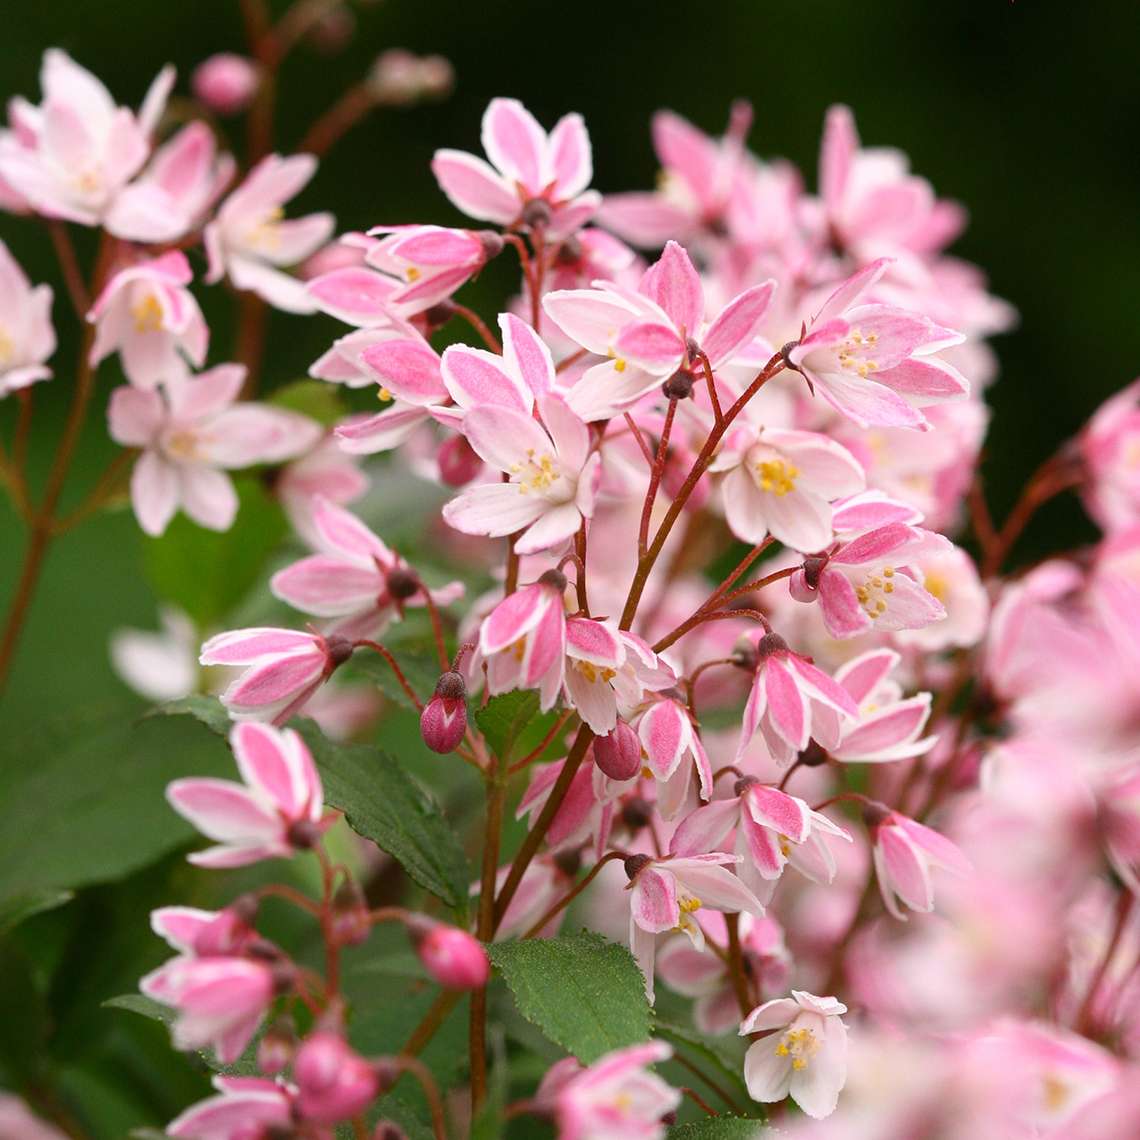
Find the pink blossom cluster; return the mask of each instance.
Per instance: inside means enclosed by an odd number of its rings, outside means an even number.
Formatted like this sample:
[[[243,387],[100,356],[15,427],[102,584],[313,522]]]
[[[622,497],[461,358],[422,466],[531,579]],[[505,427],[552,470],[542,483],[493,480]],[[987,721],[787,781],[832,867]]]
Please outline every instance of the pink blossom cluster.
[[[1034,473],[1009,520],[992,521],[976,471],[996,362],[986,340],[1014,321],[977,268],[946,253],[966,219],[894,150],[863,146],[847,107],[828,111],[814,190],[790,164],[749,150],[750,108],[737,104],[719,138],[664,110],[651,123],[662,176],[653,192],[601,193],[586,123],[569,113],[547,130],[515,99],[495,98],[482,117],[481,155],[441,148],[430,165],[453,216],[334,234],[331,215],[282,213],[318,171],[314,155],[266,155],[239,165],[201,120],[159,138],[173,73],[162,72],[136,114],[61,51],[45,55],[40,106],[14,99],[0,142],[0,199],[9,211],[103,230],[105,255],[81,318],[90,324],[85,367],[123,373],[107,404],[110,435],[133,459],[129,496],[141,529],[158,536],[179,509],[201,526],[226,531],[239,513],[229,470],[264,465],[307,553],[279,564],[268,585],[294,623],[202,632],[171,614],[166,636],[122,634],[115,663],[160,700],[212,685],[235,723],[230,740],[241,782],[191,777],[169,785],[169,803],[214,845],[189,856],[207,869],[314,856],[323,875],[320,899],[271,886],[216,913],[164,906],[152,923],[176,955],[141,981],[144,994],[172,1010],[174,1045],[234,1063],[255,1039],[260,1078],[220,1076],[216,1093],[169,1124],[169,1136],[229,1140],[362,1129],[369,1107],[409,1070],[440,1105],[432,1077],[409,1052],[369,1058],[356,1051],[338,977],[339,955],[385,921],[402,923],[430,980],[481,995],[491,976],[486,943],[556,935],[571,901],[586,923],[629,945],[651,1004],[666,990],[689,1000],[696,1031],[746,1037],[740,1076],[754,1105],[798,1105],[783,1127],[801,1137],[1126,1137],[1140,1130],[1140,687],[1140,415],[1135,384],[1105,403],[1078,437]],[[287,722],[306,714],[336,739],[355,735],[376,709],[335,686],[366,654],[378,655],[419,710],[422,739],[441,765],[468,763],[527,825],[527,841],[507,859],[490,830],[471,930],[396,907],[372,908],[323,839],[334,823],[309,746]],[[255,394],[260,379],[237,362],[208,363],[211,337],[194,289],[221,283],[285,314],[326,314],[343,325],[310,377],[379,399],[328,428]],[[664,1136],[686,1094],[653,1070],[672,1050],[656,1039],[584,1064],[566,1056],[511,1111],[548,1117],[563,1140]],[[31,282],[0,243],[0,396],[50,377],[52,290]],[[402,469],[441,491],[430,560],[465,570],[443,583],[383,540],[349,505]],[[1103,533],[1095,544],[1007,574],[1012,545],[1038,504],[1074,487]],[[496,759],[468,710],[518,690],[531,693],[546,736],[529,755]],[[276,894],[311,914],[328,954],[318,973],[257,932],[259,906]],[[199,97],[220,112],[240,113],[259,82],[249,61],[216,58],[194,78]],[[515,259],[518,289],[487,320],[459,298],[490,260]],[[390,633],[420,629],[440,665],[434,693],[415,691]],[[471,1093],[485,1097],[485,1058],[472,1053]],[[203,251],[207,270],[197,283],[186,250]],[[472,569],[487,591],[464,603]]]

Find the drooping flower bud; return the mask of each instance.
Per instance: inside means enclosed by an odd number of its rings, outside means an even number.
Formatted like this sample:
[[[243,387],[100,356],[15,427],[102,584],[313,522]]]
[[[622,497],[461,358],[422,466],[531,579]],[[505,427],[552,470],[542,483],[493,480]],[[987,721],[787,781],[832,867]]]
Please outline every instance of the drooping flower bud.
[[[483,461],[463,436],[456,434],[441,445],[437,454],[437,463],[442,481],[449,487],[460,487],[472,481],[482,469]]]
[[[333,1030],[319,1029],[305,1040],[298,1051],[293,1069],[293,1077],[298,1088],[297,1109],[303,1119],[319,1124],[331,1125],[350,1118],[363,1111],[378,1094],[379,1081],[370,1063],[354,1052],[341,1035]]]
[[[637,734],[627,722],[619,718],[615,727],[610,733],[596,738],[593,743],[593,755],[598,768],[608,777],[617,781],[631,780],[640,770],[642,760],[640,739]]]
[[[431,750],[439,754],[447,754],[453,752],[463,738],[467,727],[466,686],[461,674],[449,671],[441,675],[435,689],[435,693],[422,712],[420,725],[422,739]]]
[[[361,945],[367,940],[371,932],[368,906],[360,886],[355,880],[348,879],[337,889],[332,901],[332,913],[331,932],[338,945]]]
[[[420,961],[428,972],[439,984],[452,989],[476,989],[485,985],[490,975],[490,964],[483,946],[473,936],[457,927],[438,922],[416,915],[406,925]]]
[[[256,91],[259,81],[257,66],[253,61],[243,56],[232,53],[217,53],[206,59],[194,70],[191,82],[193,91],[199,100],[212,110],[221,115],[231,115],[239,113],[249,105]]]

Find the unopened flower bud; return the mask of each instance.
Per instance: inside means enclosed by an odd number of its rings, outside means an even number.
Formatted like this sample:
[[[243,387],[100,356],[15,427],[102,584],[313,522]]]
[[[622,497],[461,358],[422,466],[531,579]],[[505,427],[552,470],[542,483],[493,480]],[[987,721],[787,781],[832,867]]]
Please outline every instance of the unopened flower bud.
[[[371,1064],[354,1052],[341,1035],[333,1030],[318,1029],[305,1040],[298,1051],[293,1069],[293,1078],[298,1088],[297,1109],[303,1119],[319,1124],[332,1125],[361,1113],[378,1094],[379,1082]]]
[[[437,463],[442,482],[451,487],[460,487],[474,480],[483,468],[483,461],[463,436],[457,434],[445,441],[440,447],[437,453]]]
[[[407,928],[421,963],[436,982],[448,988],[462,990],[479,988],[485,985],[490,975],[490,964],[484,948],[472,935],[457,927],[417,916],[407,923]]]
[[[673,400],[685,399],[691,397],[694,384],[694,379],[691,373],[684,370],[678,370],[664,382],[661,389],[664,396],[668,399]]]
[[[420,56],[399,48],[386,51],[375,60],[368,79],[369,86],[377,102],[391,106],[407,106],[420,102],[445,98],[454,86],[454,71],[449,61],[440,55]]]
[[[295,1025],[291,1017],[283,1016],[278,1018],[270,1024],[258,1045],[257,1052],[257,1066],[261,1073],[272,1076],[284,1071],[292,1061],[296,1050],[297,1040]]]
[[[593,755],[598,768],[609,778],[619,781],[626,781],[636,776],[641,766],[641,744],[637,734],[625,720],[619,718],[615,727],[610,733],[595,738],[593,745]]]
[[[359,945],[367,941],[371,931],[368,906],[360,886],[354,879],[347,879],[337,890],[332,901],[331,932],[336,942],[341,945]]]
[[[422,739],[431,750],[439,754],[447,754],[454,751],[465,735],[467,723],[466,688],[462,675],[450,671],[442,674],[437,683],[434,694],[423,710],[420,723]]]
[[[215,112],[222,115],[233,115],[245,109],[252,100],[259,82],[259,76],[256,64],[248,58],[232,53],[219,53],[209,57],[194,70],[191,83],[195,95],[202,103]]]

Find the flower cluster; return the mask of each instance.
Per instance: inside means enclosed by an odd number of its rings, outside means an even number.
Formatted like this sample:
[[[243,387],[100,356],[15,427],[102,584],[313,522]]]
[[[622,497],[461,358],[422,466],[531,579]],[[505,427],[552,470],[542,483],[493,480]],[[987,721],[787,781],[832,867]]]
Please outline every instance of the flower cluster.
[[[203,119],[161,137],[172,72],[161,72],[136,114],[61,51],[45,56],[40,107],[15,99],[0,139],[0,197],[8,211],[102,230],[103,247],[88,294],[70,285],[87,337],[80,386],[89,391],[99,368],[124,377],[106,401],[110,435],[133,465],[129,496],[141,529],[160,536],[179,509],[202,527],[228,531],[240,512],[229,470],[258,466],[308,552],[281,559],[267,584],[294,623],[198,631],[174,614],[169,637],[120,637],[115,662],[155,698],[211,687],[235,722],[229,739],[242,782],[192,777],[170,784],[168,802],[214,845],[189,857],[207,869],[316,858],[320,898],[270,883],[216,913],[169,905],[152,922],[177,955],[141,981],[144,994],[174,1011],[173,1043],[232,1063],[251,1047],[261,1078],[218,1077],[218,1092],[168,1125],[180,1137],[330,1136],[344,1122],[363,1136],[369,1107],[407,1071],[420,1080],[442,1136],[443,1096],[416,1053],[452,1007],[387,1056],[364,1056],[354,1048],[339,959],[386,921],[401,924],[432,982],[472,993],[470,1092],[477,1112],[486,1104],[487,943],[554,936],[571,901],[587,923],[628,944],[652,1004],[664,988],[691,1000],[698,1031],[747,1037],[739,1078],[755,1105],[796,1102],[795,1136],[961,1135],[1123,1137],[1139,1127],[1140,780],[1135,662],[1140,658],[1140,415],[1135,384],[1103,406],[1079,438],[1035,472],[1007,523],[994,524],[975,474],[996,360],[985,342],[1014,319],[977,270],[946,253],[965,219],[894,151],[862,146],[847,107],[827,113],[815,192],[790,165],[749,151],[750,109],[737,105],[721,138],[664,111],[651,124],[663,176],[654,192],[600,193],[583,119],[568,113],[548,131],[515,99],[493,99],[482,120],[482,155],[442,148],[430,167],[457,216],[335,234],[330,214],[283,215],[318,170],[314,154],[225,155]],[[312,727],[285,723],[309,715],[334,739],[358,735],[376,707],[347,701],[365,656],[392,673],[440,766],[468,764],[487,789],[475,923],[453,925],[398,906],[374,906],[327,841],[352,788],[326,808]],[[547,1117],[563,1140],[664,1136],[686,1093],[652,1070],[673,1052],[657,1039],[583,1063],[567,1056],[508,1111]],[[226,281],[255,322],[266,308],[332,317],[344,327],[310,370],[342,411],[326,424],[258,394],[257,357],[215,363],[187,249],[206,255],[201,287]],[[52,290],[32,283],[0,243],[0,397],[50,378]],[[1104,535],[1095,545],[1004,576],[1019,531],[1040,502],[1076,486]],[[429,548],[405,558],[362,518],[400,470],[442,490]],[[258,932],[260,905],[275,896],[315,921],[326,953],[321,973]],[[194,75],[197,96],[220,114],[241,113],[261,81],[249,60],[217,56]],[[468,707],[533,692],[531,751],[503,755]],[[437,62],[398,58],[378,67],[374,102],[402,103],[450,84]],[[491,259],[516,261],[518,289],[488,321],[459,299]],[[439,661],[434,692],[424,692],[403,656],[417,635]],[[502,852],[502,817],[512,805],[528,833],[509,859]],[[466,583],[487,588],[462,611]]]

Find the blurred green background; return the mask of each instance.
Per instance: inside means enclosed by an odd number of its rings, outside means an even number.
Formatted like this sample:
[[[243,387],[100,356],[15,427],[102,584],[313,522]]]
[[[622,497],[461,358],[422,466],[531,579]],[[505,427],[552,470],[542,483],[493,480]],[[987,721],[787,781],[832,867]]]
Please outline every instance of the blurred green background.
[[[924,3],[917,0],[657,3],[582,0],[572,5],[493,0],[389,0],[355,8],[356,35],[335,55],[302,44],[283,71],[277,146],[288,152],[314,118],[388,46],[443,53],[457,69],[456,92],[442,104],[377,114],[358,127],[331,155],[297,206],[334,209],[344,230],[386,222],[458,220],[430,177],[428,160],[438,145],[478,151],[479,116],[492,95],[517,95],[548,125],[568,109],[584,113],[593,139],[596,187],[604,191],[649,187],[656,173],[647,119],[665,105],[717,134],[733,97],[748,97],[757,109],[751,144],[762,155],[787,155],[813,183],[820,128],[827,105],[842,100],[854,107],[864,143],[900,146],[940,193],[966,203],[972,224],[953,251],[979,264],[1022,316],[1018,328],[995,343],[1002,364],[984,467],[992,505],[1002,515],[1027,474],[1108,395],[1140,371],[1140,168],[1135,155],[1140,106],[1136,5],[1126,0]],[[91,1106],[98,1136],[121,1136],[132,1123],[156,1122],[202,1089],[202,1078],[171,1055],[155,1027],[98,1008],[163,956],[141,933],[149,907],[175,898],[211,902],[177,856],[24,925],[10,978],[30,969],[28,988],[46,1008],[56,1073],[46,1092]],[[114,628],[156,624],[155,575],[144,573],[143,541],[128,511],[120,510],[76,529],[53,545],[7,693],[0,700],[0,813],[6,794],[19,795],[22,812],[5,821],[7,859],[37,830],[66,846],[73,823],[48,791],[37,799],[12,773],[49,762],[52,747],[72,747],[90,708],[141,708],[109,671],[106,642]],[[106,82],[120,102],[136,105],[161,63],[178,65],[182,90],[195,63],[216,50],[244,50],[237,0],[156,5],[127,0],[4,0],[0,93],[38,98],[38,59],[46,46],[62,45]],[[55,380],[35,389],[34,479],[41,480],[69,398],[76,344],[45,231],[34,222],[0,216],[0,232],[34,279],[56,283],[60,339]],[[266,388],[297,378],[341,329],[332,320],[272,316]],[[64,504],[79,501],[111,454],[102,417],[114,369],[106,366]],[[1074,545],[1093,533],[1072,500],[1062,500],[1040,513],[1018,550],[1025,556]],[[23,536],[5,500],[0,506],[0,598],[7,599],[18,570]],[[216,289],[203,298],[214,332],[211,360],[225,360],[232,337],[225,298]],[[112,854],[116,835],[139,825],[125,791],[120,816],[104,819],[98,841]],[[93,751],[89,765],[106,764],[106,784],[131,781],[134,768]],[[171,846],[183,837],[154,794],[152,826],[171,828]],[[16,401],[0,403],[0,432],[10,438]],[[472,302],[493,316],[490,273]],[[78,717],[72,729],[44,730],[61,715]],[[80,255],[89,263],[92,235],[79,234]],[[73,827],[82,828],[84,799],[78,796]],[[399,516],[402,492],[393,492],[387,508]],[[5,1005],[2,1017],[35,1017]]]

